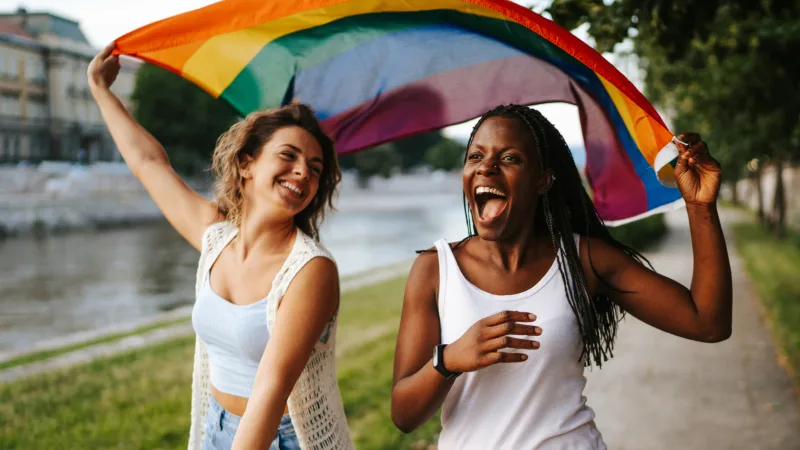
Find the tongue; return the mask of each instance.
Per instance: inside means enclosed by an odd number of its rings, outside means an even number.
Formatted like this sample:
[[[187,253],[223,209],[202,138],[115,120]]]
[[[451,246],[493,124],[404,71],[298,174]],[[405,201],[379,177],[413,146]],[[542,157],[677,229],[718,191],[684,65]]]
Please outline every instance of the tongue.
[[[493,198],[488,200],[487,200],[484,206],[482,215],[484,219],[489,220],[493,219],[500,215],[505,205],[505,200],[498,198]]]

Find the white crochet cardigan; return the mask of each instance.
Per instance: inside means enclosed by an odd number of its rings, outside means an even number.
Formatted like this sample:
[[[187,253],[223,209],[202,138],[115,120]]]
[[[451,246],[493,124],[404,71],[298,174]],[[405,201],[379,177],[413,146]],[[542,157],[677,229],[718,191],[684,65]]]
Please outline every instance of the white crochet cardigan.
[[[288,408],[301,448],[305,450],[350,450],[354,447],[347,424],[335,370],[335,345],[336,317],[334,316],[327,331],[317,343],[292,391],[288,400]],[[274,278],[267,302],[267,325],[270,330],[274,326],[277,308],[293,278],[304,265],[315,257],[324,257],[333,260],[331,254],[316,241],[298,229],[295,243],[284,265]],[[198,337],[196,341],[192,387],[191,422],[188,450],[200,450],[205,431],[204,423],[209,403],[209,364],[206,346]],[[200,290],[212,265],[223,249],[238,233],[237,227],[229,222],[219,222],[212,225],[204,232],[196,282],[196,294]]]

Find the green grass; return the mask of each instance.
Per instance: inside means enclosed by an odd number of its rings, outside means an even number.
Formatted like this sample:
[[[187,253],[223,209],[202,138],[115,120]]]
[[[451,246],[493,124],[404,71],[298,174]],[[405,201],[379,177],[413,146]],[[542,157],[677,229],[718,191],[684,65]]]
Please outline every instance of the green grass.
[[[111,334],[97,339],[81,342],[76,344],[55,349],[29,353],[6,361],[0,362],[0,370],[44,360],[95,345],[107,343],[119,340],[128,337],[144,333],[172,325],[183,323],[187,323],[191,319],[184,318],[161,322],[145,326],[127,332]]]
[[[750,222],[743,222],[733,226],[736,248],[743,259],[750,278],[753,282],[765,309],[774,334],[791,370],[794,374],[796,383],[800,386],[800,283],[797,282],[800,271],[800,233],[790,232],[785,239],[777,239],[759,224]]]
[[[104,359],[73,368],[41,375],[0,386],[0,449],[185,449],[188,437],[192,362],[194,337],[188,337]],[[439,430],[438,416],[412,434],[405,435],[394,428],[390,418],[390,398],[394,347],[405,281],[401,278],[362,288],[343,295],[337,343],[342,352],[338,362],[338,373],[349,424],[359,449],[413,449],[434,443]]]

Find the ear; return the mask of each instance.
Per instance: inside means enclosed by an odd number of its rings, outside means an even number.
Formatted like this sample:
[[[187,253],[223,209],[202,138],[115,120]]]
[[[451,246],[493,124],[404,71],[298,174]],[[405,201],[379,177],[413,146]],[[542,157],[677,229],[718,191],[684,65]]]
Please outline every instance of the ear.
[[[248,154],[244,153],[239,156],[238,161],[241,174],[242,178],[247,179],[252,179],[252,174],[250,170],[250,167],[253,161],[253,157]]]
[[[555,181],[555,177],[550,169],[546,169],[543,176],[540,178],[537,189],[538,194],[542,195],[550,191]]]

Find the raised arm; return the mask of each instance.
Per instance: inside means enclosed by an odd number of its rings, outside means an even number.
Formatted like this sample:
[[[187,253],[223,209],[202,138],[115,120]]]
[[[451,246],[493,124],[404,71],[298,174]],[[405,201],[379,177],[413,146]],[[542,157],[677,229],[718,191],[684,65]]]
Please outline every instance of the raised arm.
[[[391,410],[393,423],[403,432],[410,432],[428,421],[441,406],[455,379],[447,379],[434,368],[432,360],[434,347],[440,343],[440,324],[437,305],[437,289],[439,278],[437,253],[425,253],[418,257],[411,270],[405,292],[405,297],[395,355]],[[471,372],[498,363],[522,362],[528,358],[525,354],[501,352],[503,348],[535,349],[539,347],[538,342],[508,336],[513,335],[537,336],[541,334],[540,328],[519,323],[536,320],[531,313],[505,311],[478,321],[457,340],[444,348],[444,366],[450,372]]]
[[[204,229],[216,219],[217,211],[214,203],[199,194],[186,185],[171,167],[165,151],[158,141],[133,118],[110,89],[120,70],[118,56],[110,56],[115,44],[109,44],[91,62],[88,69],[89,86],[113,139],[125,161],[134,175],[138,178],[172,226],[192,245],[199,250]]]
[[[672,280],[647,269],[620,250],[596,239],[582,245],[581,257],[589,282],[590,289],[607,295],[635,317],[661,330],[696,341],[717,342],[727,339],[732,331],[732,285],[730,264],[716,203],[719,187],[720,168],[718,163],[711,157],[705,144],[696,133],[687,133],[679,137],[690,143],[688,148],[679,144],[681,155],[674,173],[685,202],[689,221],[694,262],[691,289],[687,288]],[[588,264],[589,253],[594,268],[603,279],[616,289],[612,289],[596,278]]]
[[[312,350],[339,306],[339,293],[338,272],[334,263],[329,258],[313,258],[294,278],[278,309],[277,316],[267,346],[260,362],[251,396],[248,400],[246,410],[235,436],[232,448],[241,450],[268,449],[276,434],[287,401],[311,354]]]

